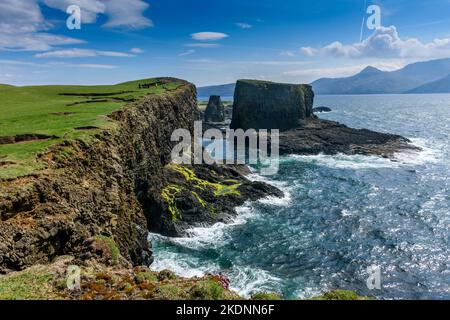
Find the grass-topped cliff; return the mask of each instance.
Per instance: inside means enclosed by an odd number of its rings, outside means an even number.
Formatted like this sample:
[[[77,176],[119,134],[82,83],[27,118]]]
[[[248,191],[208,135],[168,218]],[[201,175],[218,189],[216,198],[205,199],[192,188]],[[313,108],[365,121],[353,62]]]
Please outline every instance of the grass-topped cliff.
[[[109,128],[115,124],[107,116],[112,112],[127,104],[149,94],[162,94],[176,89],[182,84],[174,79],[146,79],[107,86],[39,86],[17,87],[6,85],[0,85],[0,179],[11,178],[30,174],[45,167],[44,163],[39,160],[39,156],[51,147],[63,141],[79,139],[85,140],[104,129]]]

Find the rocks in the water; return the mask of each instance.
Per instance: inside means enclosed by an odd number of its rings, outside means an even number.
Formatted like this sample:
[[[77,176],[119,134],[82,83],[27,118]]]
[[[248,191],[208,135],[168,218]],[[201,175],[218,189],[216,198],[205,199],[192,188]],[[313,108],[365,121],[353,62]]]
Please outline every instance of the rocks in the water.
[[[235,92],[233,114],[231,126],[232,129],[273,129],[288,130],[299,126],[299,120],[312,117],[312,113],[314,94],[311,86],[305,85],[285,84],[254,80],[238,80]]]
[[[313,113],[321,113],[332,112],[332,109],[328,107],[322,106],[320,107],[313,108]]]
[[[173,237],[184,236],[186,230],[194,226],[212,225],[219,222],[229,222],[236,214],[235,208],[242,205],[249,200],[254,201],[269,196],[282,197],[284,193],[276,188],[265,183],[247,180],[244,176],[250,172],[245,166],[239,166],[197,165],[193,166],[169,164],[162,173],[166,180],[166,184],[159,195],[155,197],[151,203],[152,213],[149,217],[150,231]]]
[[[225,119],[225,113],[224,108],[222,104],[220,96],[211,96],[205,112],[204,120],[207,122],[223,122]]]
[[[340,153],[350,155],[358,154],[367,155],[375,155],[390,158],[397,152],[403,150],[420,150],[412,145],[409,140],[400,136],[376,132],[364,129],[353,129],[337,122],[318,119],[307,119],[299,128],[280,133],[280,154],[291,154],[312,155],[321,154],[334,155]]]

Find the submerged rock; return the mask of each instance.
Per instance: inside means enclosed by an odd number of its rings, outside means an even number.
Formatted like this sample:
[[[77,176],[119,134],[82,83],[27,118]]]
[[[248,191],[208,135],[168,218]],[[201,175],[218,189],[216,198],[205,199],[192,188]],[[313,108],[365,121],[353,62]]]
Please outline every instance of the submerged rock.
[[[275,129],[286,130],[295,128],[299,126],[299,120],[312,117],[312,111],[314,95],[311,86],[307,85],[285,84],[253,80],[238,80],[235,92],[233,114],[231,126],[232,129]]]
[[[210,97],[209,102],[206,109],[204,119],[207,122],[223,122],[225,119],[225,113],[224,108],[222,104],[220,96],[214,96],[214,95]]]
[[[313,113],[319,113],[328,112],[332,112],[332,109],[328,107],[323,106],[319,107],[313,108]]]

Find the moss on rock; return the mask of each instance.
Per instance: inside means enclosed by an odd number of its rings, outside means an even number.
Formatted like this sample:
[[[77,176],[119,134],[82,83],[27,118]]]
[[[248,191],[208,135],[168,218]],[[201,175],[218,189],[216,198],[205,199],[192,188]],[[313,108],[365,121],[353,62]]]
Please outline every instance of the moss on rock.
[[[272,300],[270,301],[277,300],[281,300],[281,296],[279,294],[275,293],[261,292],[262,293],[257,293],[253,295],[252,294],[251,300]]]
[[[312,298],[312,300],[371,300],[372,298],[365,296],[359,296],[356,292],[348,290],[334,290],[329,292],[328,292],[320,296]]]

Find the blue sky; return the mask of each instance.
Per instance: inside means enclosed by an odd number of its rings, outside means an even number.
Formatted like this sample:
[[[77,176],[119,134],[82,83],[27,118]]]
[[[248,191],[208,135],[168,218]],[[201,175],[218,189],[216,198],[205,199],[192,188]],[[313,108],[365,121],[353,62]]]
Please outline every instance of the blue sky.
[[[106,84],[157,76],[174,76],[202,85],[229,83],[241,78],[253,78],[296,83],[307,83],[321,77],[334,77],[351,75],[370,65],[386,70],[393,70],[415,61],[450,57],[450,0],[419,1],[383,0],[206,0],[0,0],[0,82],[21,85],[44,84]],[[363,37],[360,43],[361,24],[368,6],[375,4],[381,8],[381,26],[376,30],[363,29]],[[82,18],[81,30],[70,30],[66,27],[67,7],[73,4],[80,6]]]

